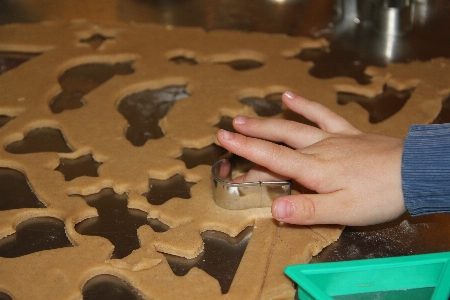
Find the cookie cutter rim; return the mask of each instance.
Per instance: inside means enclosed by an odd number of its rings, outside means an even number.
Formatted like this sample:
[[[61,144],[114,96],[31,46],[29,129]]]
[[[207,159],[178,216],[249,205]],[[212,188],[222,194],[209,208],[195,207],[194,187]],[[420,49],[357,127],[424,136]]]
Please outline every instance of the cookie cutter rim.
[[[214,202],[220,207],[232,210],[237,210],[253,208],[270,207],[273,201],[273,200],[281,196],[291,195],[291,181],[259,181],[236,183],[226,181],[219,177],[216,172],[223,162],[230,161],[230,158],[225,158],[220,160],[213,164],[211,171],[214,179],[215,187],[213,194]],[[245,198],[254,198],[250,201],[246,200]],[[231,166],[229,172],[231,174]],[[242,196],[243,193],[245,197]]]

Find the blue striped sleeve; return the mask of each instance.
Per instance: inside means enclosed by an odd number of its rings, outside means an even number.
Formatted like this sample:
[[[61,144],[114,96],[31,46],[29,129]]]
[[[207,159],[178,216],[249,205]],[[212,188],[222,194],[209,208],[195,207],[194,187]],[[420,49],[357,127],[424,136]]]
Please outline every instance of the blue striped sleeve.
[[[402,184],[405,204],[410,214],[413,216],[436,213],[450,213],[450,123],[448,124],[416,125],[412,125],[409,132],[406,136],[402,160]]]

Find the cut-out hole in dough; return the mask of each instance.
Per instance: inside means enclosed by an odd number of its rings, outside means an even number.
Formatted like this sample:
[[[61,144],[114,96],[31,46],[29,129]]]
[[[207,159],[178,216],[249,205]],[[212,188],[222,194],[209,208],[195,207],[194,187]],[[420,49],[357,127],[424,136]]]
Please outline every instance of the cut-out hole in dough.
[[[239,60],[235,60],[227,62],[223,62],[220,64],[226,64],[229,66],[233,69],[239,71],[243,71],[255,69],[260,68],[265,65],[262,62],[250,59],[237,59]]]
[[[0,75],[10,70],[15,68],[25,62],[41,54],[42,53],[30,53],[10,52],[0,52]]]
[[[1,292],[0,293],[0,300],[13,300],[12,297],[11,298],[8,294]]]
[[[236,132],[232,124],[233,118],[232,118],[228,116],[222,116],[219,122],[214,126],[220,129],[223,129],[232,132]]]
[[[172,58],[169,60],[177,64],[180,64],[192,65],[197,65],[198,63],[195,59],[186,57],[184,56],[177,56]]]
[[[439,114],[433,122],[435,124],[437,124],[450,123],[450,95],[444,99],[442,104],[442,108]]]
[[[328,79],[341,76],[354,78],[359,84],[367,84],[371,82],[371,77],[365,74],[365,68],[369,65],[361,60],[354,60],[359,55],[352,55],[347,52],[336,49],[330,50],[322,48],[320,49],[303,49],[299,54],[294,57],[303,61],[314,61],[314,66],[309,70],[309,74],[317,78]]]
[[[0,211],[5,210],[17,209],[24,208],[44,208],[45,206],[36,196],[31,189],[29,184],[24,174],[16,170],[11,169],[7,168],[0,168]]]
[[[111,40],[115,38],[111,37],[108,37],[101,34],[96,33],[89,37],[90,38],[81,39],[79,42],[88,44],[91,48],[95,50],[99,48],[106,40]]]
[[[76,109],[82,107],[84,104],[82,97],[104,83],[116,75],[127,75],[133,73],[132,62],[121,62],[116,64],[100,63],[93,63],[76,66],[67,70],[59,77],[59,81],[62,91],[50,101],[50,108],[53,113],[59,113],[67,109]]]
[[[68,159],[60,158],[60,164],[55,170],[60,172],[63,174],[66,181],[70,181],[78,177],[84,176],[95,177],[99,177],[97,170],[101,163],[94,160],[91,154],[88,154],[75,159]]]
[[[58,219],[50,217],[37,217],[21,222],[16,228],[16,233],[15,233],[0,240],[0,256],[9,258],[18,257],[39,251],[48,250],[66,247],[73,247],[66,235],[64,222]]]
[[[228,152],[227,150],[214,144],[201,149],[184,148],[182,154],[178,159],[182,160],[186,165],[187,168],[190,169],[195,167],[199,165],[212,165],[219,160],[222,156]]]
[[[181,174],[177,174],[165,180],[150,179],[150,190],[143,194],[147,199],[150,204],[155,205],[161,205],[171,199],[176,197],[179,198],[187,199],[191,198],[190,189],[195,183],[187,182]]]
[[[245,105],[253,107],[254,111],[260,116],[266,117],[273,116],[282,112],[282,105],[281,98],[282,94],[280,93],[268,94],[265,98],[253,97],[248,97],[240,99],[240,102]]]
[[[199,256],[193,259],[188,259],[168,254],[164,254],[171,268],[175,275],[180,276],[186,275],[191,268],[196,267],[203,270],[218,281],[221,287],[222,294],[226,294],[229,290],[233,279],[243,256],[248,243],[250,239],[253,227],[247,227],[237,236],[233,238],[224,233],[216,231],[206,231],[201,234],[204,244],[204,250]]]
[[[60,130],[54,128],[44,127],[42,128],[34,129],[26,134],[23,140],[17,141],[10,144],[6,146],[6,151],[10,153],[17,154],[37,153],[42,152],[47,152],[70,153],[74,151],[70,148],[67,144]]]
[[[178,86],[172,85],[156,90],[146,90],[136,93],[127,96],[121,100],[118,106],[118,110],[127,120],[129,124],[126,131],[126,138],[135,146],[143,146],[147,140],[160,138],[164,136],[162,131],[158,124],[161,119],[167,114],[174,103],[179,100],[191,96],[186,91],[184,86]]]
[[[128,283],[115,276],[107,274],[103,274],[94,277],[87,281],[82,290],[83,300],[111,299],[120,300],[134,300],[145,299],[140,296],[138,292],[134,290],[132,286]]]
[[[82,196],[88,205],[97,209],[99,216],[90,218],[82,221],[75,226],[76,231],[81,234],[95,236],[101,236],[108,239],[115,247],[112,258],[122,258],[128,255],[134,250],[139,248],[139,242],[137,234],[137,229],[143,225],[148,225],[152,227],[154,231],[158,232],[165,231],[165,228],[155,221],[151,222],[147,219],[147,213],[136,209],[130,209],[127,207],[128,197],[126,193],[122,194],[117,194],[110,188],[105,188],[98,193],[86,196]]]
[[[2,127],[10,121],[14,119],[14,117],[7,116],[3,115],[0,115],[0,128]]]
[[[381,122],[396,114],[405,104],[410,97],[414,89],[399,91],[389,86],[385,86],[382,94],[378,95],[373,98],[370,98],[355,94],[342,92],[338,92],[338,104],[344,105],[352,101],[357,103],[369,112],[369,122],[373,124]]]

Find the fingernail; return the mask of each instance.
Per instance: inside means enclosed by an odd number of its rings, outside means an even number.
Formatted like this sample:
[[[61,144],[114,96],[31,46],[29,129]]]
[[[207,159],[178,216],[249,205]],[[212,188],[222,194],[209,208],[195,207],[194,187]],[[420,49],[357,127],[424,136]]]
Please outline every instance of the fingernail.
[[[247,122],[248,118],[244,116],[238,116],[234,118],[234,124],[243,124]]]
[[[219,135],[225,140],[231,140],[233,135],[231,132],[221,129],[219,131]]]
[[[287,98],[292,99],[296,98],[297,96],[297,95],[290,91],[287,91],[284,93]]]
[[[292,211],[292,206],[290,202],[291,201],[279,200],[275,203],[274,210],[274,215],[275,219],[280,220],[282,220],[291,217]]]

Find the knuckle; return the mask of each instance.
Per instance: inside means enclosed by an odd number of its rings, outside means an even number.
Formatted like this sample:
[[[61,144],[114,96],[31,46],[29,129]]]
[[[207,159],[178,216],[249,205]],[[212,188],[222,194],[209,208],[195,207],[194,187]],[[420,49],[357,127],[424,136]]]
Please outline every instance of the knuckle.
[[[282,157],[281,149],[280,146],[279,146],[275,144],[270,144],[266,149],[266,151],[267,155],[273,159],[277,159],[281,157]]]
[[[315,220],[316,212],[315,204],[311,198],[305,195],[304,195],[301,200],[297,205],[297,209],[298,209],[297,213],[297,217],[301,220],[302,223],[310,223],[314,221]]]
[[[282,123],[284,128],[282,132],[294,132],[298,131],[299,123],[291,121],[286,121]]]

